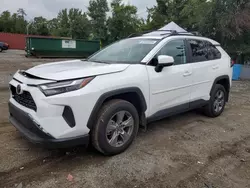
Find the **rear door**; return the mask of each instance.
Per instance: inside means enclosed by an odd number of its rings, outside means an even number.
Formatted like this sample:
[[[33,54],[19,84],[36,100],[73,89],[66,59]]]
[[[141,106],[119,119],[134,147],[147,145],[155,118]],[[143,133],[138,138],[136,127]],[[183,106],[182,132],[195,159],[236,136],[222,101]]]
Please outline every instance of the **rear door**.
[[[210,93],[211,87],[220,68],[220,61],[221,55],[217,48],[210,43],[210,42],[203,40],[192,39],[188,39],[188,45],[191,56],[192,68],[193,75],[192,78],[191,99],[190,98],[191,103],[193,101],[204,100],[206,101],[210,99]]]

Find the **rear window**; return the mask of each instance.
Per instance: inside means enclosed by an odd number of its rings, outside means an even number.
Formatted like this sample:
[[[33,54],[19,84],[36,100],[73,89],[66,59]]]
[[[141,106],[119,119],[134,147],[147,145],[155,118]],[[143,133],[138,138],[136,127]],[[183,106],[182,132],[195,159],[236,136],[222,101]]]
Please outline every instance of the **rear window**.
[[[190,45],[191,50],[192,62],[198,62],[209,61],[219,59],[221,58],[221,54],[217,48],[211,43],[207,41],[200,40],[196,40],[193,39],[189,40],[188,41]]]

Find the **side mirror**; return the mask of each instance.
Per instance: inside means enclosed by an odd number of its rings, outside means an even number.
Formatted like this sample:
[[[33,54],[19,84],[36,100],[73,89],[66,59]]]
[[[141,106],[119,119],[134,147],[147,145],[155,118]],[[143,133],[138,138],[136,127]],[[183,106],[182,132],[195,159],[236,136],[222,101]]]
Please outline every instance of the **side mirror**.
[[[157,72],[161,72],[164,67],[172,66],[174,63],[174,58],[171,56],[163,55],[159,55],[158,58],[158,63],[156,67],[155,66],[155,71]]]
[[[174,63],[174,58],[171,56],[163,55],[159,55],[158,58],[158,64],[165,67],[166,66],[172,66]]]

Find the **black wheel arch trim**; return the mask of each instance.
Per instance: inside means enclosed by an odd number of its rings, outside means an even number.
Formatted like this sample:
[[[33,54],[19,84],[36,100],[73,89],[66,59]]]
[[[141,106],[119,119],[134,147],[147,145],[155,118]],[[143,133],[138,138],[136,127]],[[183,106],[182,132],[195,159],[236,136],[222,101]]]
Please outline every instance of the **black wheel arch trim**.
[[[229,84],[228,93],[227,93],[229,96],[230,88],[230,79],[228,75],[223,75],[221,76],[220,76],[215,79],[210,92],[210,97],[212,93],[212,91],[213,89],[218,82],[219,81],[225,79],[227,79]],[[227,102],[229,98],[229,97],[228,95],[227,98]]]
[[[131,93],[135,93],[139,96],[140,100],[140,103],[142,111],[145,112],[147,109],[147,104],[144,96],[141,90],[137,87],[127,87],[129,88],[124,88],[111,91],[108,92],[101,95],[97,101],[92,111],[87,124],[87,127],[91,130],[94,123],[96,119],[96,116],[98,112],[105,100],[113,96],[119,95],[122,94]]]

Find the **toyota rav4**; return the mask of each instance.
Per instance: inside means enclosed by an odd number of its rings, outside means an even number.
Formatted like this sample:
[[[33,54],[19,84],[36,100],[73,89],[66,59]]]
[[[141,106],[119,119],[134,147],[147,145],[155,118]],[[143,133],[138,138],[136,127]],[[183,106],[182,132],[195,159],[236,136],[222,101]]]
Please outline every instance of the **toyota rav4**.
[[[103,49],[85,60],[73,60],[40,65],[25,71],[17,71],[10,83],[11,98],[9,102],[10,122],[26,137],[34,143],[56,147],[66,147],[91,143],[97,150],[106,155],[114,155],[123,152],[131,145],[137,134],[140,125],[144,127],[149,123],[182,112],[198,108],[203,109],[205,114],[210,117],[217,117],[223,112],[225,105],[229,98],[232,74],[231,59],[218,42],[207,38],[187,34],[169,33],[151,36],[143,35],[125,39],[117,42]]]

